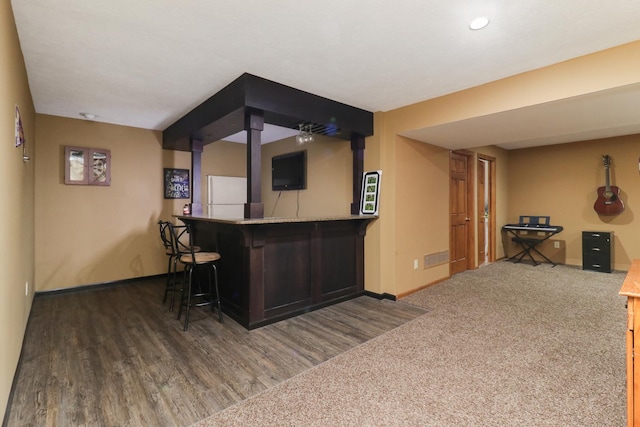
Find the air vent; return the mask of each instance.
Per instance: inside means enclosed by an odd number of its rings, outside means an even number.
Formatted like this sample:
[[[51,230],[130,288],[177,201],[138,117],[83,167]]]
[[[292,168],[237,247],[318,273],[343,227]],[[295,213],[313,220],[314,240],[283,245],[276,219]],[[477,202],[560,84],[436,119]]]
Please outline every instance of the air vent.
[[[449,250],[445,251],[424,255],[424,269],[431,268],[440,265],[449,263]]]

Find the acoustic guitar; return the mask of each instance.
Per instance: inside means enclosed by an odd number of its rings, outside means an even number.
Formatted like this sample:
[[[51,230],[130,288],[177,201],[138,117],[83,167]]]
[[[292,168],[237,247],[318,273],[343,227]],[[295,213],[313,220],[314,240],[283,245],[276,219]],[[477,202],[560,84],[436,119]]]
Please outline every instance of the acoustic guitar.
[[[610,178],[609,169],[611,162],[611,157],[608,155],[603,155],[603,162],[605,169],[605,186],[599,187],[597,191],[598,197],[594,204],[594,210],[601,215],[619,215],[624,209],[624,204],[620,197],[620,190],[618,187],[610,185]]]

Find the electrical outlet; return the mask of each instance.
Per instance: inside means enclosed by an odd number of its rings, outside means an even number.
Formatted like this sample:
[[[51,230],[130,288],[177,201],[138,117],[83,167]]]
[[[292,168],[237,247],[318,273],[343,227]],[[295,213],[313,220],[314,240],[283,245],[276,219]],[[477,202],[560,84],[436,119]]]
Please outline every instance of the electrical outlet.
[[[25,296],[28,296],[29,294],[29,281],[26,281],[25,286]]]
[[[560,242],[558,241],[554,241],[554,248],[558,249],[559,247],[560,249]]]
[[[413,263],[413,265],[414,269],[418,269],[419,265],[419,263],[418,259],[415,259]]]

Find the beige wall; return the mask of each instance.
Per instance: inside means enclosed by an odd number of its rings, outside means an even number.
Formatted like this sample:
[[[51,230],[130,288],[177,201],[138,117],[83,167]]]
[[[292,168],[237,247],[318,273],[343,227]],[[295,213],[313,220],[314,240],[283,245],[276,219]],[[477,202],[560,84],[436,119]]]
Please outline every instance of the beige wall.
[[[381,293],[403,294],[448,277],[448,270],[445,266],[422,271],[422,257],[430,251],[448,248],[448,233],[442,233],[443,228],[448,230],[448,203],[434,203],[429,197],[421,198],[413,197],[414,180],[421,181],[420,194],[442,194],[443,188],[448,189],[448,181],[444,171],[449,158],[436,147],[419,147],[418,143],[398,136],[407,131],[557,100],[637,83],[637,70],[640,66],[640,42],[634,42],[611,49],[514,76],[456,93],[375,115],[375,136],[367,139],[366,169],[383,169],[383,178],[380,219],[369,228],[365,245],[365,285],[368,290]],[[511,153],[495,148],[484,147],[470,150],[496,157],[497,177],[496,239],[501,242],[500,227],[514,217],[506,210],[519,205],[512,197],[520,192],[509,172],[518,168],[511,165]],[[576,259],[575,250],[567,242],[569,259]],[[413,259],[421,261],[417,272],[413,268]],[[497,256],[503,255],[503,247],[498,243]],[[474,147],[473,141],[468,141],[468,146]],[[624,247],[616,251],[624,254]]]
[[[202,155],[201,174],[202,204],[206,206],[207,200],[206,190],[207,188],[207,175],[213,175],[237,177],[246,177],[247,173],[246,144],[235,143],[224,141],[218,141],[204,147]]]
[[[190,168],[190,155],[186,153],[162,150],[160,132],[38,114],[36,130],[38,137],[36,187],[36,290],[41,291],[59,289],[159,274],[166,270],[166,261],[158,234],[157,221],[180,212],[185,200],[163,200],[163,167]],[[64,149],[67,145],[111,150],[111,186],[64,185]]]
[[[395,140],[395,161],[398,165],[394,170],[395,180],[393,190],[386,187],[381,202],[386,202],[389,192],[394,193],[394,204],[389,208],[394,210],[395,223],[393,237],[395,249],[395,255],[391,261],[383,264],[395,264],[395,275],[378,292],[384,292],[396,295],[403,295],[449,276],[449,265],[445,264],[428,267],[424,266],[424,256],[449,250],[449,150],[399,136]],[[472,149],[473,155],[472,168],[480,154],[495,159],[496,167],[495,189],[498,195],[494,214],[498,224],[502,224],[507,215],[509,153],[505,150],[492,146]],[[496,243],[496,258],[504,257],[499,226],[492,237]],[[470,254],[477,266],[477,252]],[[473,221],[473,232],[477,234],[477,222]],[[369,270],[373,265],[367,264],[367,277],[372,274]],[[474,205],[477,206],[476,193],[474,188]],[[418,260],[418,269],[414,268],[414,260]],[[373,236],[368,232],[369,239],[374,240]],[[473,213],[478,209],[472,208]]]
[[[396,137],[396,162],[403,166],[396,170],[395,200],[396,206],[401,207],[396,213],[396,241],[397,253],[396,257],[397,269],[396,285],[393,294],[401,294],[448,275],[448,264],[426,269],[423,268],[423,255],[449,250],[449,230],[447,226],[449,219],[449,164],[449,150],[401,137]],[[413,261],[418,259],[418,269],[414,269]]]
[[[350,205],[352,201],[352,153],[349,141],[343,141],[317,135],[313,143],[298,146],[293,138],[289,138],[262,146],[262,195],[265,216],[286,217],[301,217],[335,215],[350,215]],[[307,189],[298,191],[282,191],[278,200],[279,192],[273,191],[271,185],[271,160],[274,155],[282,154],[301,150],[307,150]]]
[[[638,83],[638,75],[637,71],[640,67],[640,40],[610,49],[570,60],[496,81],[455,93],[404,107],[386,113],[387,131],[397,133],[466,119],[559,100],[593,93],[599,91],[612,89]]]
[[[38,171],[36,178],[36,270],[35,283],[38,292],[161,274],[166,269],[165,256],[160,244],[156,223],[161,218],[170,219],[173,214],[179,214],[186,199],[163,200],[162,167],[190,168],[190,153],[161,150],[161,136],[159,132],[87,121],[37,114],[36,132],[40,137],[37,151]],[[308,150],[308,190],[299,192],[300,216],[348,213],[351,193],[351,152],[349,143],[320,138],[304,148]],[[111,150],[112,161],[111,186],[103,187],[64,184],[64,149],[66,145],[101,148]],[[204,178],[207,174],[235,176],[246,176],[246,145],[218,142],[204,147],[202,159],[203,191],[207,188]],[[278,194],[270,189],[270,163],[272,155],[299,149],[290,139],[263,146],[264,202],[267,215],[271,214]],[[275,216],[295,216],[297,209],[298,193],[284,191],[278,203]],[[203,204],[207,196],[203,193]]]
[[[349,141],[342,141],[317,135],[314,142],[301,146],[297,145],[293,137],[262,145],[261,158],[262,179],[261,198],[264,208],[264,215],[280,217],[342,215],[349,215],[352,198],[352,153]],[[206,175],[239,176],[246,176],[246,144],[219,141],[204,147],[202,159],[202,179],[203,203],[206,203]],[[282,191],[278,199],[279,192],[274,192],[271,187],[271,160],[273,156],[303,150],[307,150],[307,189],[298,191]]]
[[[0,260],[0,343],[0,419],[4,416],[13,378],[18,362],[27,321],[33,299],[34,268],[34,173],[36,166],[33,154],[35,142],[35,113],[9,0],[0,2],[0,94],[0,163],[0,192],[2,199],[0,206],[0,233],[3,237],[4,246]],[[26,152],[33,159],[27,163],[23,162],[23,149],[14,145],[15,105],[19,107],[26,140]],[[30,291],[25,296],[25,288],[28,281]]]
[[[615,236],[614,261],[616,269],[627,270],[633,258],[640,258],[640,224],[634,220],[640,204],[640,191],[638,165],[640,153],[640,134],[622,137],[550,146],[532,149],[514,150],[510,152],[509,178],[511,183],[509,198],[508,222],[516,222],[519,215],[549,215],[553,224],[564,226],[563,232],[554,237],[566,247],[566,259],[559,261],[574,265],[582,265],[581,231],[613,231]],[[593,207],[597,194],[597,188],[605,185],[604,168],[602,158],[603,153],[612,156],[611,175],[612,184],[621,188],[621,197],[626,206],[623,213],[616,216],[598,216]]]

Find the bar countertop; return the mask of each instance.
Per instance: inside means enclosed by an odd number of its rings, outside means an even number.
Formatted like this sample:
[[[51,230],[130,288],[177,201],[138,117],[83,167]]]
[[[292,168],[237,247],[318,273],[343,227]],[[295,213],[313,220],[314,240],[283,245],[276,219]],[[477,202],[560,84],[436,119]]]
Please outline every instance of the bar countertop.
[[[306,217],[275,217],[255,218],[251,219],[245,218],[234,218],[203,215],[175,215],[178,219],[190,221],[195,220],[209,222],[213,222],[236,225],[250,225],[269,224],[292,223],[317,222],[334,221],[365,220],[377,219],[379,216],[371,215],[338,215],[328,216]]]

